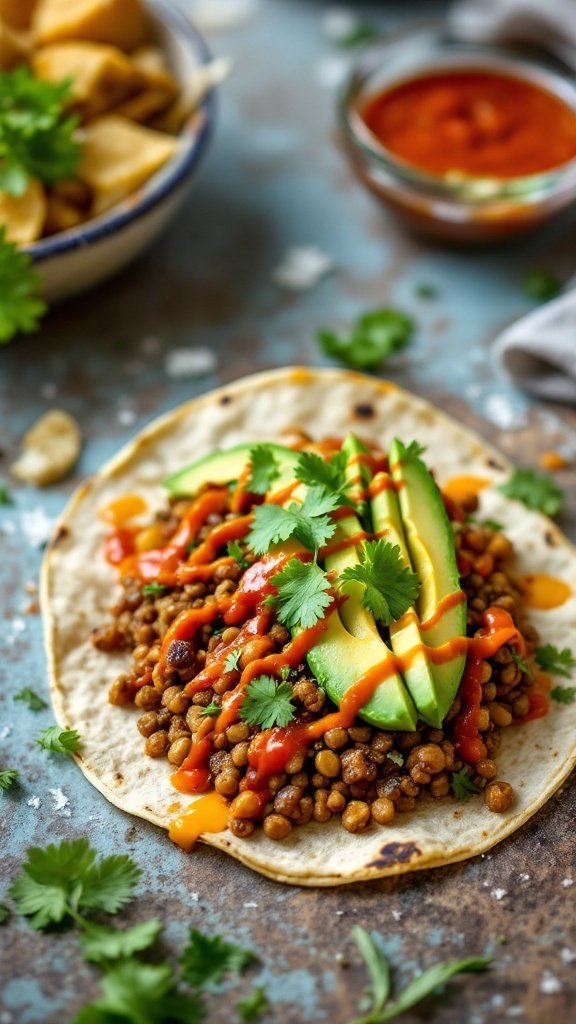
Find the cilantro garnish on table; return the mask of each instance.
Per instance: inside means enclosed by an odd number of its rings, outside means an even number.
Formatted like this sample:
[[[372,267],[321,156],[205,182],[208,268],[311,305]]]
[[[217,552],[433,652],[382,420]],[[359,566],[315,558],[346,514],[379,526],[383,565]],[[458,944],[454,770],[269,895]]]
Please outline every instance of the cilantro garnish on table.
[[[277,593],[266,599],[266,603],[275,606],[278,620],[290,629],[302,628],[306,629],[314,626],[319,619],[323,618],[326,610],[332,602],[330,583],[325,572],[315,563],[303,563],[297,557],[289,560],[285,567],[271,578],[271,582],[276,589]]]
[[[4,481],[0,480],[0,506],[5,506],[12,505],[13,501],[11,493]]]
[[[561,650],[551,644],[547,644],[538,647],[535,652],[535,659],[539,667],[544,671],[570,679],[572,678],[572,671],[576,666],[576,659],[573,653],[568,647]]]
[[[162,930],[162,923],[157,919],[151,919],[121,931],[111,927],[90,922],[84,922],[84,930],[79,942],[86,960],[96,963],[104,963],[131,956],[135,953],[149,949],[155,942]]]
[[[13,696],[13,700],[25,703],[30,710],[37,711],[45,709],[47,706],[46,702],[41,698],[38,695],[35,691],[28,687],[25,687]]]
[[[48,308],[39,295],[40,277],[33,268],[31,257],[6,240],[4,227],[0,227],[0,343],[8,342],[18,333],[33,333],[38,327],[39,321]],[[8,503],[8,491],[4,490],[4,499],[2,503]]]
[[[460,771],[451,773],[450,780],[450,784],[455,797],[459,800],[465,801],[469,799],[472,795],[476,795],[480,793],[480,789],[474,784],[470,777],[466,768],[462,768]]]
[[[7,791],[17,780],[19,776],[19,772],[17,770],[9,769],[0,770],[0,791]]]
[[[240,1001],[236,1004],[235,1009],[242,1021],[246,1022],[246,1024],[259,1020],[269,1009],[269,1002],[267,997],[265,988],[257,985],[245,999]]]
[[[346,366],[356,370],[375,371],[381,368],[390,355],[409,344],[414,331],[414,322],[405,314],[395,309],[385,308],[372,311],[361,315],[348,335],[340,336],[333,331],[323,330],[317,332],[317,339],[325,354],[334,358]]]
[[[253,446],[250,450],[250,473],[246,485],[246,490],[250,493],[265,494],[271,489],[273,484],[280,474],[278,462],[270,446],[266,444]]]
[[[336,510],[342,503],[339,496],[320,486],[314,486],[308,490],[302,504],[292,503],[286,508],[273,504],[262,504],[255,509],[253,522],[246,541],[257,556],[264,554],[273,546],[294,537],[305,547],[314,553],[332,537],[336,529],[336,525],[328,514]]]
[[[72,754],[77,752],[81,743],[81,738],[76,730],[62,730],[57,724],[43,729],[36,741],[41,748],[53,753],[66,754]]]
[[[187,944],[180,959],[184,980],[194,987],[199,986],[212,988],[220,982],[226,974],[241,974],[256,958],[254,953],[235,944],[226,941],[219,935],[209,936],[191,928]]]
[[[56,83],[45,81],[35,77],[27,66],[22,65],[10,72],[0,72],[0,189],[14,196],[22,196],[32,178],[51,186],[61,180],[74,177],[81,156],[81,146],[75,134],[79,121],[77,116],[67,113],[66,106],[71,94],[71,80]]]
[[[576,697],[576,687],[571,687],[557,686],[550,691],[550,697],[556,702],[562,704],[573,704]]]
[[[526,272],[523,284],[525,293],[528,297],[538,301],[545,301],[557,296],[563,285],[555,272],[542,268],[531,268]]]
[[[0,925],[3,925],[8,919],[10,915],[9,908],[4,904],[0,902]]]
[[[293,720],[296,710],[292,700],[292,687],[289,682],[281,681],[269,676],[262,676],[255,679],[248,684],[245,691],[245,696],[238,713],[240,717],[250,725],[259,725],[264,729],[286,726]]]
[[[388,625],[397,620],[409,609],[416,599],[420,586],[419,578],[403,563],[400,548],[383,539],[363,543],[360,564],[344,569],[340,577],[340,583],[345,594],[347,582],[361,583],[364,588],[362,602],[374,615],[377,619]]]
[[[148,964],[135,959],[123,959],[111,966],[103,975],[101,981],[102,996],[82,1009],[70,1024],[161,1024],[168,1021],[177,1024],[200,1024],[204,1019],[204,1010],[200,993],[184,993],[179,989],[177,975],[170,964]]]
[[[529,508],[551,516],[558,514],[562,509],[565,497],[564,493],[556,484],[550,476],[525,468],[516,468],[512,472],[508,480],[502,484],[498,486],[498,490],[507,497],[520,501]]]

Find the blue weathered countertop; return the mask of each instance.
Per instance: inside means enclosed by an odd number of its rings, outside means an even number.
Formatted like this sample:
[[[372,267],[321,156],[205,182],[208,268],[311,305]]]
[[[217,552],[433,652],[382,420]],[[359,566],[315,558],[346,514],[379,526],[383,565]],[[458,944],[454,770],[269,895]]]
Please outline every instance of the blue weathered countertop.
[[[328,41],[321,25],[327,7],[318,0],[276,0],[256,6],[255,14],[233,30],[207,35],[214,52],[233,56],[235,71],[221,91],[216,138],[180,218],[145,258],[110,283],[51,312],[37,336],[19,339],[0,354],[0,476],[7,479],[24,430],[47,408],[63,407],[79,418],[85,438],[84,452],[72,478],[43,492],[9,483],[15,504],[0,508],[2,627],[0,634],[0,767],[19,766],[22,782],[0,798],[1,900],[29,845],[86,833],[100,852],[127,850],[144,870],[141,895],[126,916],[131,921],[156,913],[168,922],[167,948],[180,949],[188,925],[235,935],[262,955],[253,979],[268,984],[274,1020],[343,1022],[352,1015],[363,981],[348,935],[354,922],[382,931],[389,956],[404,978],[417,967],[466,953],[496,953],[491,975],[456,984],[433,1017],[448,1024],[495,1024],[510,1019],[568,1021],[576,998],[573,967],[576,945],[570,904],[576,872],[570,837],[576,803],[574,785],[567,785],[517,836],[476,861],[397,880],[319,892],[279,886],[204,848],[187,858],[161,832],[114,809],[89,785],[71,760],[47,756],[32,740],[51,720],[50,710],[32,713],[11,697],[25,685],[47,694],[39,617],[28,607],[35,597],[25,587],[37,578],[43,540],[74,487],[153,417],[195,394],[258,369],[291,363],[324,364],[313,337],[318,326],[345,327],[361,310],[387,303],[412,313],[419,327],[412,345],[390,361],[389,376],[465,420],[518,461],[536,465],[538,452],[551,448],[576,453],[575,410],[531,402],[501,379],[490,355],[490,341],[502,326],[531,308],[521,286],[526,268],[544,265],[565,278],[574,271],[573,216],[546,232],[507,247],[477,252],[443,250],[404,235],[353,176],[336,144],[333,86],[348,56]],[[44,937],[13,917],[0,931],[0,1024],[66,1021],[97,991],[97,974],[82,961],[73,932]],[[270,276],[291,246],[316,246],[333,259],[334,271],[311,290],[295,293],[276,287]],[[187,347],[210,349],[217,357],[214,371],[201,378],[170,374],[170,352]],[[359,15],[385,28],[432,8],[432,4],[356,5]],[[563,526],[574,537],[576,498],[573,472],[562,477],[571,496]],[[416,298],[422,281],[437,289],[434,299]],[[233,996],[215,1013],[211,1020],[229,1019]],[[353,966],[346,972],[334,957],[344,952]]]

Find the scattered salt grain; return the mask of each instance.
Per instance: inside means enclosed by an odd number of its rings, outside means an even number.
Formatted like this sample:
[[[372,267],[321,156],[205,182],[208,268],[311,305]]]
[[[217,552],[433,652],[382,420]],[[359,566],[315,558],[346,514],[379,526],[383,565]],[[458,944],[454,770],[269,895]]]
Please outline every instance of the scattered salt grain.
[[[70,816],[69,802],[68,798],[59,787],[55,789],[49,789],[49,792],[53,800],[53,809],[58,812],[63,811],[65,816]]]
[[[561,958],[564,963],[569,964],[576,962],[576,952],[571,950],[567,948],[563,948],[560,954]]]
[[[40,798],[37,796],[33,796],[27,800],[27,805],[31,807],[36,810],[40,808],[41,804]]]
[[[217,367],[217,361],[215,353],[206,347],[191,347],[189,348],[177,348],[168,353],[165,360],[165,371],[170,378],[200,377],[214,372]]]
[[[490,896],[500,902],[507,894],[507,890],[500,888],[495,888],[490,891]]]
[[[554,976],[550,971],[545,969],[543,972],[539,987],[540,992],[544,994],[556,994],[562,990],[562,984],[559,979]]]
[[[120,408],[117,413],[117,419],[119,424],[123,426],[131,426],[136,422],[137,416],[136,412],[132,409],[128,408]]]
[[[246,909],[255,909],[258,907],[258,903],[253,901],[243,902],[243,907]]]
[[[194,891],[189,894],[189,897],[191,901],[196,903],[200,901],[200,896],[198,892]]]
[[[530,875],[526,873],[520,873],[518,877],[520,882],[521,881],[527,881],[530,879]]]
[[[325,35],[330,41],[338,43],[346,40],[357,30],[358,24],[358,20],[355,14],[350,8],[342,7],[335,7],[327,9],[322,18],[322,29]]]
[[[272,273],[272,281],[279,287],[297,291],[312,289],[320,280],[334,269],[334,263],[330,256],[313,246],[289,247],[285,252],[281,262]]]
[[[565,878],[561,883],[564,888],[568,888],[572,886],[574,882],[572,878]]]
[[[41,548],[47,543],[51,536],[55,525],[55,518],[47,515],[43,508],[37,507],[31,510],[22,512],[21,521],[22,530],[26,538],[31,545],[36,548]]]
[[[6,739],[12,731],[12,726],[6,723],[0,730],[0,740]]]
[[[507,396],[503,394],[492,393],[486,397],[484,407],[484,414],[487,419],[501,429],[506,430],[520,429],[525,426],[527,422],[525,413]]]
[[[392,916],[395,921],[400,921],[402,917],[402,912],[398,910],[392,910]]]

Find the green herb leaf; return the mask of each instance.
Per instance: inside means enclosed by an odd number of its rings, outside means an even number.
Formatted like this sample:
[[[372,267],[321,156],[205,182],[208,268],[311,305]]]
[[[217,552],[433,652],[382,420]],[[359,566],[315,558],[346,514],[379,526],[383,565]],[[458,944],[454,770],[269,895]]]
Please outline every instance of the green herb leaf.
[[[304,563],[296,558],[291,558],[282,570],[272,577],[271,582],[277,590],[274,600],[277,610],[277,619],[291,630],[300,628],[305,629],[312,627],[317,621],[323,617],[332,600],[330,583],[325,572],[314,563]]]
[[[9,908],[4,904],[0,902],[0,925],[4,924],[8,919],[10,915]]]
[[[508,480],[499,486],[498,490],[506,496],[520,501],[529,508],[542,512],[549,516],[554,516],[562,509],[565,497],[564,493],[556,484],[550,476],[530,469],[516,468],[512,472]]]
[[[537,648],[535,654],[535,659],[539,667],[544,671],[570,679],[572,678],[572,672],[576,665],[576,659],[569,648],[565,648],[561,650],[551,644],[547,644]]]
[[[550,691],[551,698],[556,702],[562,704],[573,704],[576,697],[576,687],[569,687],[557,686]]]
[[[168,591],[168,587],[157,582],[153,580],[153,582],[143,585],[141,589],[142,594],[146,596],[156,596],[164,594]]]
[[[255,509],[254,517],[247,541],[252,550],[258,555],[265,554],[271,547],[289,539],[293,534],[298,524],[298,519],[285,509],[280,506],[272,504],[262,504]]]
[[[552,298],[558,294],[562,288],[562,284],[557,274],[551,271],[541,268],[532,268],[526,272],[524,279],[524,291],[527,296],[538,301],[545,301]]]
[[[72,1024],[148,1024],[199,1024],[204,1018],[203,1003],[198,993],[184,994],[178,990],[176,977],[170,964],[153,965],[143,963],[135,959],[124,959],[107,970],[101,981],[102,997],[85,1007],[74,1019]]]
[[[372,1001],[372,1013],[380,1011],[384,1008],[390,993],[390,971],[388,962],[378,943],[380,938],[374,931],[371,935],[363,927],[355,926],[352,930],[352,936],[362,956],[370,978],[370,993]]]
[[[0,481],[0,506],[5,506],[13,504],[13,500],[10,492],[7,486],[4,481]]]
[[[238,664],[242,654],[241,648],[231,651],[227,656],[224,665],[224,672],[233,672],[238,670]]]
[[[504,529],[504,525],[498,521],[489,518],[481,521],[480,525],[495,532],[500,532]]]
[[[26,687],[13,696],[13,701],[21,701],[34,711],[44,710],[47,706],[46,702],[38,696],[36,692],[30,688]]]
[[[22,64],[13,71],[0,73],[0,189],[16,196],[22,195],[33,178],[50,185],[66,178],[74,177],[81,155],[80,145],[75,136],[79,118],[67,114],[65,107],[71,93],[71,81],[67,80],[57,83],[49,82],[35,77],[28,67]]]
[[[340,337],[333,332],[324,330],[317,333],[317,339],[324,352],[350,368],[358,370],[375,371],[380,369],[390,355],[407,345],[411,338],[414,330],[414,323],[408,316],[394,309],[378,309],[361,316],[348,336]]]
[[[235,560],[241,568],[246,568],[249,564],[247,560],[245,559],[243,550],[239,542],[234,540],[227,543],[227,554]]]
[[[269,1002],[267,997],[265,987],[259,986],[252,989],[251,993],[243,1000],[238,1002],[235,1007],[236,1010],[241,1019],[248,1024],[258,1020],[269,1010]]]
[[[347,461],[346,452],[342,451],[336,452],[330,460],[326,460],[316,453],[303,451],[299,454],[296,478],[309,487],[319,486],[337,495],[340,499],[340,503],[353,505],[352,501],[345,493],[347,485],[346,471]]]
[[[385,1024],[396,1019],[399,1015],[404,1013],[432,994],[457,974],[468,972],[479,972],[488,969],[492,961],[491,958],[470,957],[459,960],[433,966],[414,979],[403,991],[396,1000],[381,1013],[374,1016],[370,1015],[364,1019],[367,1024]]]
[[[533,673],[532,674],[532,669],[524,657],[517,653],[512,652],[512,657],[514,662],[521,672],[531,677]]]
[[[402,462],[413,460],[420,460],[420,457],[426,452],[426,447],[416,440],[412,440],[407,446],[400,439],[395,439]]]
[[[330,492],[324,487],[316,486],[309,489],[302,504],[292,503],[286,508],[272,504],[262,504],[256,508],[250,532],[247,539],[250,546],[256,554],[264,554],[273,546],[295,536],[303,546],[316,553],[336,531],[336,525],[326,514],[336,510],[342,503],[340,497]]]
[[[222,710],[221,706],[216,703],[217,702],[212,701],[209,705],[201,708],[200,717],[218,717]]]
[[[4,770],[0,770],[0,791],[6,791],[15,783],[19,776],[19,772],[17,770],[8,769]]]
[[[348,33],[339,37],[334,40],[340,47],[346,48],[350,48],[365,44],[377,38],[381,37],[382,33],[378,28],[367,23],[360,23]]]
[[[150,948],[155,942],[162,930],[162,923],[157,919],[151,919],[122,931],[106,926],[89,923],[85,927],[80,942],[85,959],[92,962],[100,963],[132,956],[135,953]]]
[[[465,766],[460,771],[451,773],[451,787],[457,800],[467,801],[472,795],[479,794],[480,790],[472,781]]]
[[[411,607],[417,596],[420,586],[419,578],[404,565],[399,547],[383,539],[365,542],[362,546],[361,564],[346,568],[340,575],[340,583],[359,582],[364,588],[362,602],[374,615],[377,619],[388,625],[397,620]]]
[[[69,754],[73,754],[78,750],[82,740],[76,730],[62,730],[58,725],[54,725],[47,728],[42,731],[36,741],[41,748],[54,753]]]
[[[218,984],[226,974],[241,974],[249,964],[256,960],[254,953],[237,945],[227,942],[217,935],[208,936],[192,928],[189,933],[189,938],[180,960],[184,980],[194,988],[212,988]]]
[[[33,268],[31,257],[19,250],[17,246],[6,241],[4,228],[0,226],[0,294],[2,298],[0,305],[0,343],[8,342],[18,333],[33,333],[38,327],[39,320],[47,310],[46,303],[39,297],[40,277]],[[9,493],[4,489],[5,498]]]
[[[415,286],[415,295],[421,299],[433,299],[437,297],[438,291],[435,286],[427,282],[421,282]]]
[[[260,494],[265,494],[271,489],[273,484],[280,474],[277,458],[269,444],[254,445],[250,450],[250,474],[245,488],[249,493]]]
[[[281,682],[269,676],[262,676],[255,679],[248,684],[245,691],[245,697],[239,709],[239,716],[250,725],[258,725],[265,729],[276,727],[285,727],[294,718],[296,710],[292,700],[292,686],[287,682]]]
[[[58,846],[51,844],[44,849],[36,847],[29,848],[27,861],[23,867],[23,872],[13,881],[10,891],[18,913],[33,918],[30,922],[33,928],[41,929],[50,924],[61,922],[65,917],[77,915],[79,911],[115,913],[133,897],[133,888],[140,874],[139,870],[126,855],[108,856],[95,865],[96,853],[85,838],[71,841],[63,840]]]

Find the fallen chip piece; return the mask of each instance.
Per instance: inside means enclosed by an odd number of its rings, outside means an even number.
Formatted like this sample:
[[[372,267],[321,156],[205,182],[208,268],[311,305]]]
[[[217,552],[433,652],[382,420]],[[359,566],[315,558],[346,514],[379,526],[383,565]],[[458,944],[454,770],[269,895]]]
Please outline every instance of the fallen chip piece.
[[[67,412],[60,410],[52,410],[41,416],[25,435],[23,439],[21,456],[11,467],[12,474],[22,481],[39,486],[46,486],[60,480],[73,468],[80,454],[82,443],[82,436],[76,420]]]

